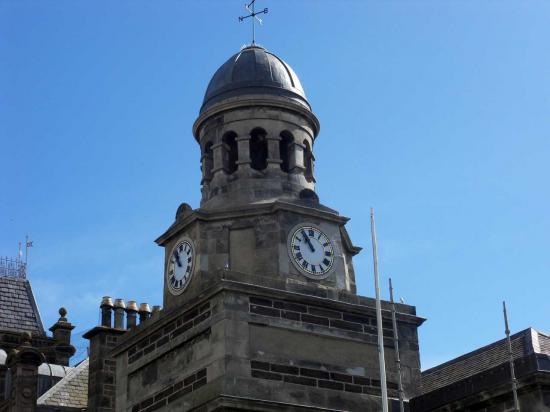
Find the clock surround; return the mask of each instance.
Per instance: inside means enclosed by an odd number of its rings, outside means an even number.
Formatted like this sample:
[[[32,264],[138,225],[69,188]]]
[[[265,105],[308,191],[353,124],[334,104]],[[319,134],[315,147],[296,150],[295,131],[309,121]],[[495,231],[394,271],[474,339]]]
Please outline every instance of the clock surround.
[[[179,295],[185,291],[191,280],[195,269],[195,247],[193,241],[187,237],[181,237],[175,244],[167,258],[167,261],[165,274],[166,284],[170,293],[173,295]]]
[[[300,273],[309,278],[317,280],[325,279],[331,274],[334,269],[335,253],[335,247],[334,243],[327,234],[316,225],[312,223],[305,222],[295,225],[289,232],[287,242],[287,250],[290,260],[293,265]]]

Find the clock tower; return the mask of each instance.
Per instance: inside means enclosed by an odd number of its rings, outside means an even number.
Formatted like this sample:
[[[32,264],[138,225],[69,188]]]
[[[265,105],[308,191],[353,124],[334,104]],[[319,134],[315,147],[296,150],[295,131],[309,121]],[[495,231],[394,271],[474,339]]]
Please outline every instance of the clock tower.
[[[321,203],[315,191],[314,145],[321,128],[296,74],[288,64],[265,48],[252,44],[230,57],[214,74],[208,86],[192,132],[201,150],[201,205],[196,210],[184,203],[178,209],[173,224],[155,241],[165,249],[164,274],[164,305],[160,315],[126,334],[117,349],[117,410],[211,410],[381,410],[375,307],[375,300],[357,295],[352,259],[361,249],[351,242],[344,224],[349,220]],[[420,375],[417,328],[422,323],[413,306],[398,304],[397,320],[405,399],[417,394]],[[383,302],[383,322],[390,398],[397,399],[397,375],[391,316],[387,302]]]
[[[339,292],[355,293],[355,277],[351,258],[361,249],[352,245],[345,228],[346,218],[320,203],[315,188],[313,147],[321,125],[312,110],[297,76],[288,64],[262,47],[252,45],[231,56],[216,72],[209,83],[199,115],[193,127],[193,134],[201,149],[202,193],[201,208],[194,210],[184,204],[178,210],[175,223],[156,241],[166,249],[164,307],[169,308],[179,305],[224,277],[233,276],[243,280],[251,276],[260,284],[275,284],[284,290],[297,291],[304,287],[317,289],[335,298]],[[187,252],[180,258],[184,245]]]

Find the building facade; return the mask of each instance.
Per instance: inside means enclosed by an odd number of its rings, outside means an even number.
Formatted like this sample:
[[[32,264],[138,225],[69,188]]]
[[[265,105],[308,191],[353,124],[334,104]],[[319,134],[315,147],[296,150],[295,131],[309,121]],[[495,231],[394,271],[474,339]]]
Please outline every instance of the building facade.
[[[165,251],[163,305],[150,308],[148,304],[104,297],[100,304],[101,322],[84,335],[90,342],[89,358],[72,369],[67,367],[74,350],[70,343],[72,326],[61,309],[59,321],[50,328],[51,338],[45,332],[27,279],[0,275],[0,289],[3,308],[9,300],[11,312],[0,311],[0,386],[0,411],[35,412],[67,411],[122,412],[183,411],[382,411],[375,299],[357,295],[353,258],[361,249],[353,244],[346,229],[347,218],[322,203],[316,193],[314,146],[321,128],[296,74],[286,62],[264,48],[252,44],[229,58],[212,76],[192,132],[201,151],[201,204],[196,210],[183,202],[177,210],[173,224],[155,240]],[[405,410],[415,412],[501,412],[514,410],[504,341],[500,341],[421,373],[417,328],[424,322],[411,305],[395,304]],[[550,337],[530,328],[512,337],[522,412],[550,412]],[[390,411],[400,411],[394,335],[390,303],[382,301],[382,324]],[[67,368],[47,385],[41,385],[40,370],[57,366]]]

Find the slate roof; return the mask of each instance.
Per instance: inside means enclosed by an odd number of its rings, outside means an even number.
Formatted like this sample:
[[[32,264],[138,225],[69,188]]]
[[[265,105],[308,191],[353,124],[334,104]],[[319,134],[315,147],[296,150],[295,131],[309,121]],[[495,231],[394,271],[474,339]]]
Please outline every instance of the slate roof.
[[[6,276],[0,276],[0,330],[7,330],[19,332],[27,331],[36,334],[45,335],[44,329],[29,281],[25,279]]]
[[[506,338],[498,341],[435,367],[422,372],[422,377],[423,393],[425,394],[488,370],[509,361],[508,347]],[[539,354],[550,355],[550,335],[543,333],[532,328],[528,328],[511,336],[513,356],[515,360],[533,354]]]
[[[88,390],[89,358],[87,358],[74,368],[68,372],[66,376],[41,396],[37,399],[37,406],[48,406],[64,408],[73,408],[76,410],[82,410],[87,408]]]

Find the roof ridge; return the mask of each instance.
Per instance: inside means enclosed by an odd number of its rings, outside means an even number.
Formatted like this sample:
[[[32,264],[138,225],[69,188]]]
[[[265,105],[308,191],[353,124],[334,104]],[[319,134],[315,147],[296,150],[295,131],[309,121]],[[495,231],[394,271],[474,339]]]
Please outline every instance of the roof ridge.
[[[424,371],[422,371],[422,374],[428,374],[444,368],[460,361],[481,353],[504,344],[507,338],[505,337],[503,338],[461,355],[457,357],[435,366]],[[531,331],[535,328],[529,327],[514,334],[510,336],[511,341],[528,336],[530,337]]]

